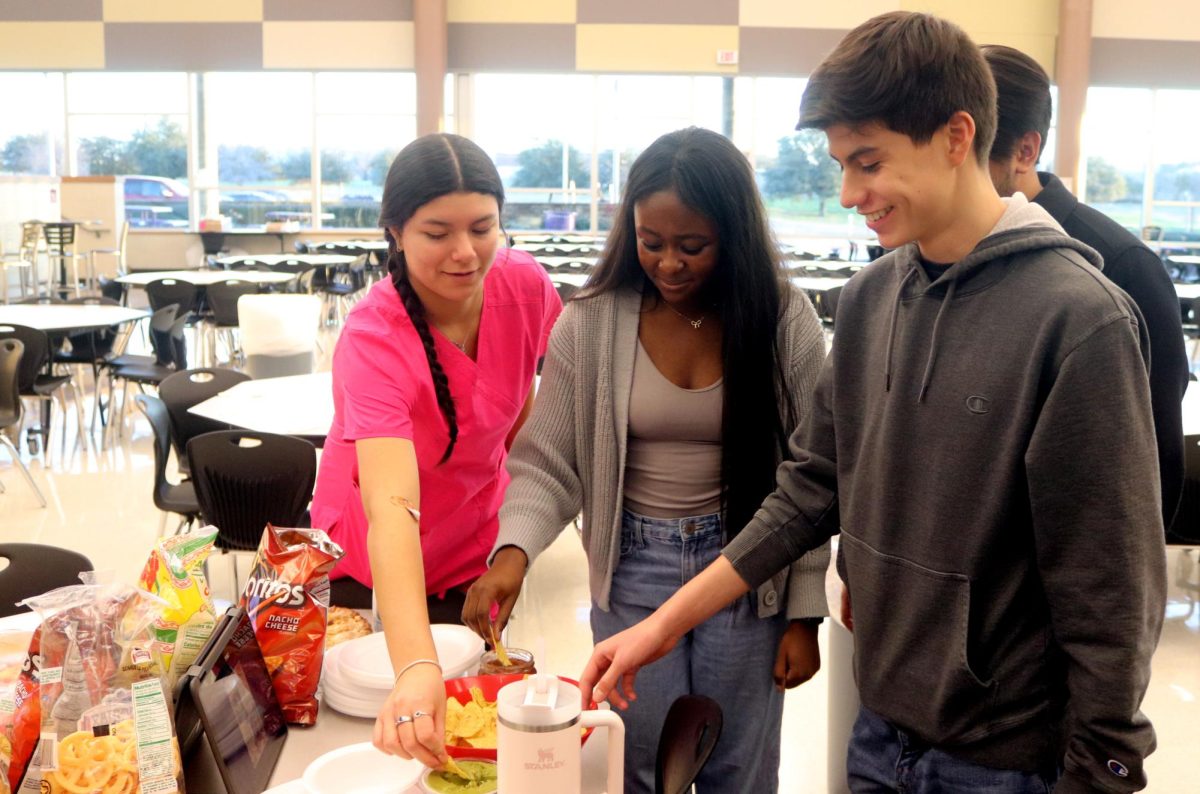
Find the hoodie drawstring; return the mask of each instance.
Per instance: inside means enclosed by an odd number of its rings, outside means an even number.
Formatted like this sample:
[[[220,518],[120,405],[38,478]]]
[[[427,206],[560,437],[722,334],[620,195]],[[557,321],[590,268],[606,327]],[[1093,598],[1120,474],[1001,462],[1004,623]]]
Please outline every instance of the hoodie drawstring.
[[[887,352],[885,366],[885,392],[890,392],[893,356],[895,337],[898,321],[898,314],[906,283],[917,273],[915,266],[905,276],[902,280],[897,291],[890,321],[890,326],[887,344]]]
[[[958,280],[952,280],[949,284],[936,317],[932,333],[928,358],[922,381],[918,402],[923,402],[930,383],[939,340],[939,331],[943,315],[953,299]]]

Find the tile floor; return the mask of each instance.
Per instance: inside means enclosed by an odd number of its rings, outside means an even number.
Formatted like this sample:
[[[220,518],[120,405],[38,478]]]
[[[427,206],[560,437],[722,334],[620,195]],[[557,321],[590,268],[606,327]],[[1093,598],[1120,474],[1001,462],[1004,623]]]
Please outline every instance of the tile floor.
[[[153,460],[149,426],[139,415],[120,445],[105,451],[75,449],[61,456],[57,440],[51,447],[49,465],[39,457],[27,461],[49,504],[42,510],[4,451],[0,451],[0,479],[7,490],[0,497],[0,540],[35,542],[71,547],[87,555],[98,569],[108,569],[126,580],[135,579],[155,538],[160,516],[151,503]],[[1200,791],[1195,755],[1200,747],[1200,609],[1200,573],[1196,551],[1171,550],[1168,561],[1172,586],[1163,636],[1154,663],[1153,677],[1144,707],[1158,730],[1159,748],[1148,760],[1149,791],[1170,794]],[[577,676],[589,654],[588,601],[583,553],[570,527],[532,569],[520,611],[522,618],[512,626],[510,642],[534,648],[544,641],[546,668]],[[827,668],[809,682],[788,694],[784,719],[784,758],[781,770],[781,791],[790,794],[817,794],[827,791],[826,705],[829,673]],[[214,587],[219,587],[223,566],[213,566]],[[68,445],[74,433],[74,419],[69,420]],[[829,627],[822,628],[822,643],[827,643]]]

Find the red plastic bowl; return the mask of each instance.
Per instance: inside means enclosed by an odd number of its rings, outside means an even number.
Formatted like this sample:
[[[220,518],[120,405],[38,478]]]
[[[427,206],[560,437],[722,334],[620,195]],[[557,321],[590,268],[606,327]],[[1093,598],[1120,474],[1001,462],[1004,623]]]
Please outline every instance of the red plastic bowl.
[[[471,701],[470,688],[477,687],[482,690],[485,698],[494,703],[497,699],[499,690],[510,683],[522,680],[528,676],[524,674],[494,674],[454,678],[445,680],[445,689],[447,697],[453,697],[464,705]],[[495,760],[498,752],[494,749],[446,746],[447,753],[454,758],[479,758]],[[581,734],[581,745],[587,741],[594,729],[588,728]],[[578,687],[578,681],[560,675],[559,679]],[[594,709],[598,706],[594,701],[587,708]]]

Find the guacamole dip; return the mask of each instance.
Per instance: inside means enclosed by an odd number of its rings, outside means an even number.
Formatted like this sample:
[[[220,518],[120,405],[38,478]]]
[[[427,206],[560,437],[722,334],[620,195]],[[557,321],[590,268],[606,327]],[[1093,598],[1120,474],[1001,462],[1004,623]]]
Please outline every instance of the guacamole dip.
[[[476,779],[474,783],[465,780],[452,773],[444,771],[433,771],[428,775],[427,786],[440,794],[490,794],[497,791],[497,768],[493,762],[482,760],[457,760],[459,767],[466,771],[475,775]]]

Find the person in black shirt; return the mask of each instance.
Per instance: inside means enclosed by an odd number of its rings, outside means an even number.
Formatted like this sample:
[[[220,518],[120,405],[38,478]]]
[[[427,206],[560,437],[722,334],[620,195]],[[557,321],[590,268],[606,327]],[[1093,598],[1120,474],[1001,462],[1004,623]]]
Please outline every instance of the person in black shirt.
[[[1054,174],[1036,171],[1051,119],[1050,80],[1043,68],[1029,56],[1011,47],[991,45],[980,48],[995,77],[998,93],[998,128],[989,157],[992,180],[1001,196],[1010,196],[1019,191],[1029,200],[1042,206],[1072,237],[1095,249],[1103,257],[1103,274],[1134,299],[1145,320],[1151,344],[1150,390],[1160,469],[1164,527],[1170,527],[1180,499],[1184,473],[1184,458],[1181,404],[1189,376],[1178,295],[1161,260],[1142,241],[1102,213],[1079,201]]]

